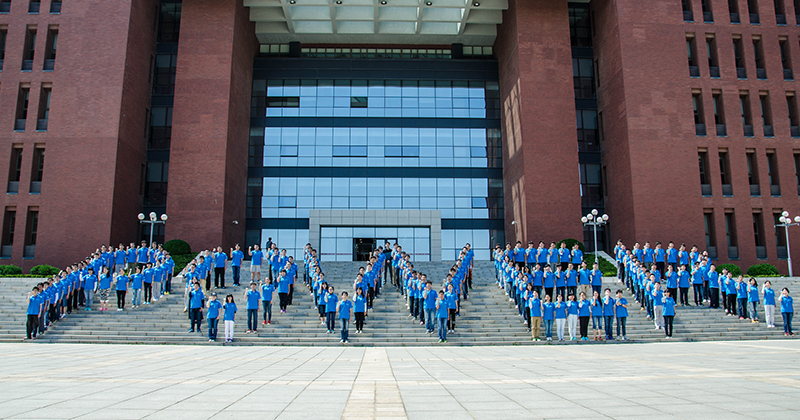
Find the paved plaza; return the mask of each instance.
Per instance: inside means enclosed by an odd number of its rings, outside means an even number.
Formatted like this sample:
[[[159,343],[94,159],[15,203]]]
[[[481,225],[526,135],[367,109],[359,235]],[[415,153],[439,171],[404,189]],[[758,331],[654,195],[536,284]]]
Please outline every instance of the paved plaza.
[[[797,419],[800,406],[800,347],[795,340],[698,343],[667,343],[591,346],[383,348],[218,347],[54,344],[2,344],[0,349],[3,359],[0,371],[0,419],[228,419],[366,419],[371,418],[448,419],[571,418],[632,418],[772,419]]]

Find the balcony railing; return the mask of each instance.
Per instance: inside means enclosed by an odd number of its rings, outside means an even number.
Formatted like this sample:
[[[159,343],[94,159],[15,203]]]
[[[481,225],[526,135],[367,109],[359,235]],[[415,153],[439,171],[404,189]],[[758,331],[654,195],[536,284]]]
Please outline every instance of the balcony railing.
[[[699,67],[697,66],[689,66],[690,73],[690,77],[700,77]]]
[[[718,137],[723,137],[727,136],[727,132],[726,125],[724,124],[716,124],[716,133]]]
[[[709,68],[710,72],[710,77],[715,78],[720,78],[720,71],[719,67],[711,67]]]
[[[760,19],[759,14],[755,13],[751,13],[749,14],[750,24],[760,24]]]
[[[14,131],[25,131],[26,124],[26,120],[24,119],[16,119],[15,122],[14,127]]]
[[[781,190],[780,185],[771,185],[770,188],[771,196],[776,197],[780,197],[781,195]]]
[[[758,259],[766,259],[767,257],[767,253],[766,246],[756,246],[756,255]]]
[[[696,126],[696,135],[699,136],[706,136],[706,128],[705,124],[695,124]]]
[[[17,194],[19,190],[19,181],[9,181],[7,187],[7,193],[12,194]]]
[[[737,67],[737,78],[740,79],[747,79],[747,75],[746,68],[742,67]]]
[[[741,22],[739,13],[730,13],[730,22],[733,24],[740,24]]]
[[[701,184],[701,192],[703,196],[712,196],[712,189],[711,184]],[[798,186],[799,192],[800,190],[800,186]]]
[[[738,259],[739,257],[738,250],[738,246],[728,246],[728,255],[729,259]]]
[[[722,192],[723,196],[733,196],[732,187],[732,185],[730,184],[722,184]]]
[[[750,184],[750,195],[756,197],[761,196],[760,187],[760,185],[756,184]]]
[[[765,125],[764,128],[764,136],[767,137],[774,137],[774,130],[773,126],[769,125]]]
[[[744,125],[743,128],[743,132],[745,137],[754,137],[754,129],[752,125]]]

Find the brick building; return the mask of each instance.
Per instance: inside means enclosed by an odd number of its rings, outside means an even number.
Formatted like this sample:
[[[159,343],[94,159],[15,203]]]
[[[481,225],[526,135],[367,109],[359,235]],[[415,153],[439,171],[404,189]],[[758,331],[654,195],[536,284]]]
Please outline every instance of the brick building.
[[[0,260],[27,268],[44,263],[63,265],[82,257],[99,244],[147,239],[150,229],[137,223],[138,212],[169,214],[167,225],[157,226],[155,240],[182,238],[196,248],[262,243],[269,237],[296,254],[308,240],[321,249],[323,260],[358,260],[374,244],[396,239],[418,259],[453,259],[461,243],[472,242],[482,259],[497,242],[579,238],[593,250],[593,234],[581,226],[580,217],[595,208],[611,217],[600,231],[597,247],[608,248],[613,240],[681,242],[708,250],[716,260],[745,266],[767,261],[786,271],[786,242],[783,230],[772,227],[781,211],[800,212],[800,146],[800,123],[793,70],[800,61],[800,0],[594,0],[585,3],[554,0],[88,0],[79,2],[0,0],[0,129],[0,165],[9,165],[3,215]],[[800,240],[800,228],[790,238]]]

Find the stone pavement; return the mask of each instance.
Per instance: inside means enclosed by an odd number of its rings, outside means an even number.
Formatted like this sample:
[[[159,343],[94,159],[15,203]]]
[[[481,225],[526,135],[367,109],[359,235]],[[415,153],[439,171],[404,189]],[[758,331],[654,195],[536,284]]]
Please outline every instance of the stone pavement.
[[[225,419],[371,419],[376,418],[445,419],[619,418],[731,420],[747,418],[796,419],[800,410],[800,345],[794,341],[757,341],[635,344],[619,346],[457,347],[379,348],[227,347],[52,344],[48,345],[0,344],[0,418],[7,419]]]

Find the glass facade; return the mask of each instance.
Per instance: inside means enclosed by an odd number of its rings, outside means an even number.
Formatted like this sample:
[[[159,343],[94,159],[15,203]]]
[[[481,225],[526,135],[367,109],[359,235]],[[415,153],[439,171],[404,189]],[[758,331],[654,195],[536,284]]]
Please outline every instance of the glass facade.
[[[298,256],[308,239],[309,211],[314,209],[405,210],[440,210],[442,219],[442,259],[453,260],[464,243],[471,242],[479,258],[488,259],[490,244],[504,241],[501,133],[499,127],[500,105],[497,80],[413,80],[260,78],[257,71],[253,83],[247,213],[248,240],[264,242],[269,237]],[[343,227],[322,225],[320,251],[324,260],[351,261],[357,257],[359,241],[397,241],[419,261],[430,259],[430,229],[426,227]]]

